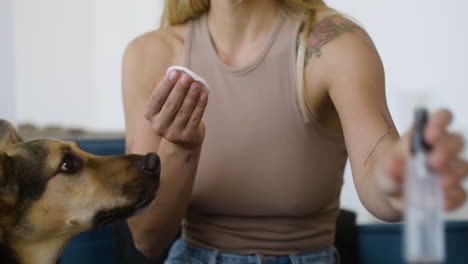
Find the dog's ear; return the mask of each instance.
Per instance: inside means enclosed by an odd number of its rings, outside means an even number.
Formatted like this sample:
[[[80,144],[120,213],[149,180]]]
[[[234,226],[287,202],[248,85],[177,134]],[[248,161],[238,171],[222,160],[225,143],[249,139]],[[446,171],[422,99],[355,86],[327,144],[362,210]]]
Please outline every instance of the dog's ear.
[[[18,143],[23,142],[22,138],[19,135],[14,127],[8,121],[0,119],[0,150],[10,145],[12,145]]]
[[[5,210],[9,210],[15,206],[18,201],[18,185],[14,182],[12,182],[12,178],[11,172],[12,174],[11,165],[11,158],[8,154],[1,150],[0,151],[0,218],[5,215]],[[0,253],[0,260],[1,258],[1,251]]]
[[[6,169],[7,165],[7,154],[1,150],[10,145],[23,142],[22,138],[18,134],[15,128],[8,121],[0,119],[0,190],[3,188],[7,181]]]

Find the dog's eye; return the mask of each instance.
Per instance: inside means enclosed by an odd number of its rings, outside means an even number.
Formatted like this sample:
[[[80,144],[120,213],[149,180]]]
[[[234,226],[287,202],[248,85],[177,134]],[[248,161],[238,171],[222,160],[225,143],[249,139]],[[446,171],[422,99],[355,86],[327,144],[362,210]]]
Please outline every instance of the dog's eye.
[[[59,171],[61,173],[68,174],[72,174],[78,171],[80,166],[80,164],[81,162],[74,157],[70,155],[66,155],[63,159],[60,166]]]
[[[73,170],[73,164],[71,160],[69,159],[65,159],[62,164],[60,170],[63,172],[69,172]]]

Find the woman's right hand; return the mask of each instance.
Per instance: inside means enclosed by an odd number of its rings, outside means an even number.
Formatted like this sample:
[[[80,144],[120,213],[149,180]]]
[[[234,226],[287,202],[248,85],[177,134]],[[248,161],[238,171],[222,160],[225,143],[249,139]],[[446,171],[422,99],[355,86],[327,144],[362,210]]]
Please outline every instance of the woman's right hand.
[[[153,91],[147,103],[144,116],[149,121],[154,132],[166,140],[183,148],[189,150],[199,148],[203,141],[205,133],[205,128],[202,119],[208,100],[208,96],[207,92],[203,91],[200,83],[192,79],[188,74],[179,72],[178,70],[172,70],[163,78]]]

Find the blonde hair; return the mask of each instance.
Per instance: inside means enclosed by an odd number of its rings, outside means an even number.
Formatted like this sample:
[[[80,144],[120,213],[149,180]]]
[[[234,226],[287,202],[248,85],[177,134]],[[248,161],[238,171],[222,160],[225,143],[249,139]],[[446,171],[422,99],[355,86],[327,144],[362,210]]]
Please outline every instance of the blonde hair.
[[[310,33],[311,28],[316,19],[316,10],[326,10],[335,13],[336,11],[327,6],[323,0],[275,0],[276,4],[280,7],[283,12],[290,16],[297,16],[301,14],[306,14],[303,19],[304,23],[299,38],[297,57],[297,99],[304,121],[309,123],[310,119],[310,116],[307,104],[305,98],[305,89],[304,78],[305,62],[307,43],[307,38]],[[197,18],[210,9],[210,0],[166,0],[161,20],[161,27],[164,28],[185,23],[192,19]]]

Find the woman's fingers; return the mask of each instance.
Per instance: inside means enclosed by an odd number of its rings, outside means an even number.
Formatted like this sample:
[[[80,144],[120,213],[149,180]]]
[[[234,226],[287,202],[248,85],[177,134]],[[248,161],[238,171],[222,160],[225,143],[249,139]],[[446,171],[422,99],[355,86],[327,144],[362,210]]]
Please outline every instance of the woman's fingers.
[[[444,191],[444,209],[447,210],[452,210],[462,205],[466,199],[466,193],[464,189],[459,185],[457,186]]]
[[[429,163],[432,168],[438,171],[443,171],[448,167],[451,160],[456,159],[464,147],[464,140],[462,135],[454,133],[445,133],[445,135],[441,137],[435,145],[434,145],[432,150],[429,155]]]
[[[442,186],[445,188],[449,188],[454,186],[461,185],[463,180],[468,176],[468,162],[465,161],[461,159],[451,160],[450,164],[447,169],[443,171],[440,173]]]
[[[203,116],[207,101],[208,94],[202,90],[201,84],[195,80],[188,74],[173,70],[165,76],[153,91],[147,103],[144,115],[150,122],[154,133],[171,142],[187,148],[191,148],[199,146],[203,140],[204,136],[204,126],[201,120]]]
[[[433,145],[445,135],[448,125],[450,124],[453,118],[452,114],[448,109],[443,109],[433,113],[433,114],[429,115],[428,121],[426,127],[424,131],[426,141],[431,145]]]
[[[171,128],[177,131],[181,131],[184,130],[186,125],[194,110],[197,104],[200,94],[200,84],[197,82],[193,82],[190,87],[188,92],[182,104],[175,117]]]
[[[463,135],[458,133],[449,133],[443,140],[443,144],[445,145],[447,150],[449,154],[457,156],[461,153],[465,146],[465,141]]]
[[[191,130],[189,131],[198,130],[199,126],[203,116],[208,100],[208,95],[206,92],[202,92],[199,98],[196,106],[186,125],[186,130]]]
[[[157,85],[150,96],[146,106],[144,115],[146,119],[150,120],[155,115],[160,112],[167,98],[178,81],[180,77],[179,71],[173,70],[165,76],[161,82]]]
[[[462,135],[454,133],[450,133],[447,129],[453,118],[450,111],[444,109],[436,112],[430,115],[425,131],[425,140],[433,147],[429,153],[428,160],[429,166],[439,175],[444,194],[444,206],[446,210],[452,210],[460,206],[466,200],[466,193],[462,186],[462,181],[466,176],[468,172],[468,163],[459,157],[460,154],[464,147],[464,139]]]
[[[153,125],[159,130],[163,131],[171,126],[174,118],[178,111],[186,95],[192,80],[190,76],[186,74],[182,74],[179,80],[174,87],[165,101],[160,112],[155,115],[152,121]]]

